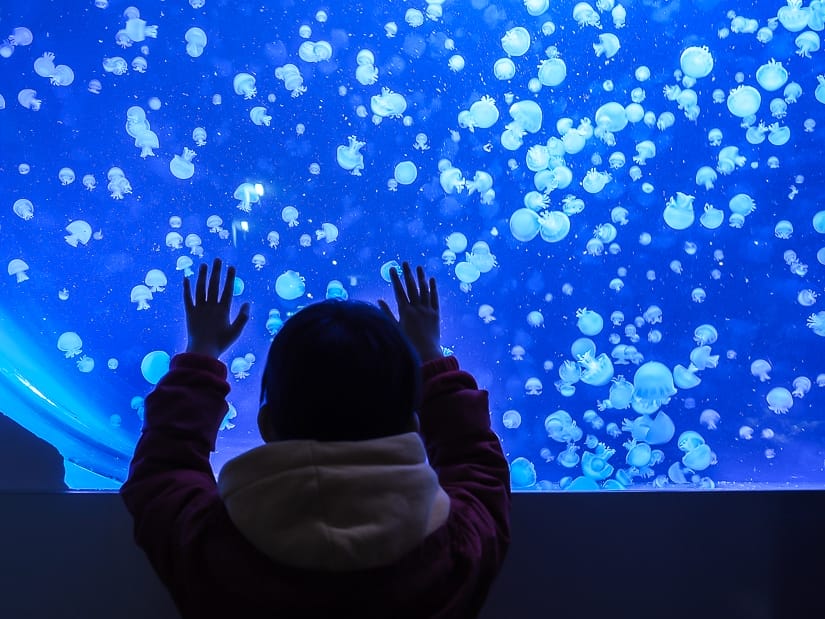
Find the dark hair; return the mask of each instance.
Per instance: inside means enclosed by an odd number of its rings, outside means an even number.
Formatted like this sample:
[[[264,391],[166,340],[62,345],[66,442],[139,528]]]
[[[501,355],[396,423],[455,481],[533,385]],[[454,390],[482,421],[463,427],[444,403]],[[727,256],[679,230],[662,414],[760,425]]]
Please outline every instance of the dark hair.
[[[377,307],[364,302],[332,299],[309,305],[287,320],[271,344],[262,381],[261,403],[267,403],[266,420],[276,440],[309,439],[324,441],[351,441],[372,439],[412,431],[414,415],[420,400],[420,359],[396,323]]]

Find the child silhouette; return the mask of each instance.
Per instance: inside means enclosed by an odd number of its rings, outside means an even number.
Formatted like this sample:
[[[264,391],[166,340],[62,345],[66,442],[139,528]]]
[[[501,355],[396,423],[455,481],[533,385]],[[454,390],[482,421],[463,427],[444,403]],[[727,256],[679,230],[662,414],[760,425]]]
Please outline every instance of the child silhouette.
[[[381,300],[379,308],[363,302],[330,300],[309,305],[287,320],[272,342],[263,376],[258,425],[264,443],[226,463],[216,481],[208,458],[227,407],[227,367],[217,358],[237,339],[249,318],[248,303],[229,321],[235,270],[231,265],[220,293],[221,261],[216,259],[207,283],[207,266],[201,264],[193,298],[187,278],[183,281],[188,334],[187,352],[174,356],[168,371],[145,401],[145,423],[121,495],[135,522],[134,535],[185,618],[326,618],[334,616],[366,618],[469,618],[477,616],[509,546],[509,468],[490,424],[487,395],[453,357],[442,357],[440,345],[440,311],[435,280],[403,263],[403,280],[394,269],[391,276],[399,317]]]

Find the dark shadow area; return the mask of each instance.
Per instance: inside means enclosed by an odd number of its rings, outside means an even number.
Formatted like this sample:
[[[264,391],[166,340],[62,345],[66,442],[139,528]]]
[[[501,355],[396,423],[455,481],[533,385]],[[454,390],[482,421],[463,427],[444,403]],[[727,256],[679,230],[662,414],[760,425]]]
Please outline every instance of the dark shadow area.
[[[0,491],[47,492],[60,492],[68,489],[64,481],[64,467],[63,458],[53,446],[32,434],[14,421],[0,412]]]

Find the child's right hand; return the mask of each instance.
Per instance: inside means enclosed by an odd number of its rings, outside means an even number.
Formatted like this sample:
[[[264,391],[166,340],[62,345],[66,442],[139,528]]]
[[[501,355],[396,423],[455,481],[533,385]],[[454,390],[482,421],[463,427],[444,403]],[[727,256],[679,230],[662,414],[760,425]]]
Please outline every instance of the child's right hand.
[[[438,296],[435,279],[430,277],[428,286],[422,266],[416,268],[418,282],[414,280],[411,268],[408,262],[404,262],[402,268],[407,289],[406,293],[397,269],[390,269],[390,276],[394,291],[399,313],[398,324],[418,353],[422,363],[442,357],[440,342],[440,317]],[[378,299],[378,305],[391,319],[396,320],[392,311],[385,301]]]

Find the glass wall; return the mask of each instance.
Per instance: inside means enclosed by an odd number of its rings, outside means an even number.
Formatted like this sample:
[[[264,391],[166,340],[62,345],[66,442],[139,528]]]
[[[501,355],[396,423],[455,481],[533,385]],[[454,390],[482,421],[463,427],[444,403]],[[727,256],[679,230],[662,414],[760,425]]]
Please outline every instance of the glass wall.
[[[41,457],[54,459],[68,489],[116,489],[123,480],[142,424],[143,400],[185,344],[181,279],[217,256],[238,268],[237,302],[251,302],[253,319],[225,357],[232,389],[213,460],[216,471],[228,459],[260,443],[256,422],[260,380],[269,341],[299,307],[324,298],[392,299],[388,272],[404,260],[423,265],[441,286],[444,347],[489,391],[492,425],[503,441],[516,490],[824,488],[825,480],[823,263],[825,252],[821,131],[825,131],[825,56],[820,48],[825,2],[752,3],[629,1],[572,2],[459,0],[301,3],[215,0],[57,3],[11,0],[0,13],[0,259],[6,270],[0,283],[0,434],[31,437],[31,442],[10,441],[0,488],[9,488]],[[51,487],[26,477],[29,490]]]

